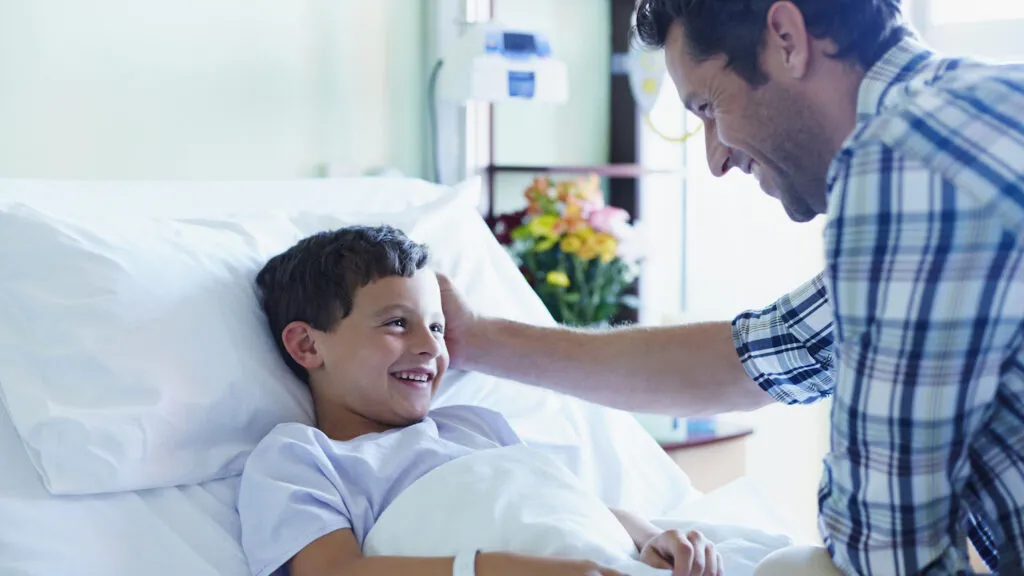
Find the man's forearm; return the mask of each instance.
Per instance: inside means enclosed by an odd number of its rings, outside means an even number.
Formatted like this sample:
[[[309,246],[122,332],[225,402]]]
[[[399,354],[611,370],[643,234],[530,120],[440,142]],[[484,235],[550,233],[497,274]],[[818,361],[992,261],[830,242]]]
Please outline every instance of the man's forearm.
[[[594,332],[532,326],[499,319],[483,319],[465,344],[471,369],[559,391],[597,403],[626,410],[689,416],[755,409],[772,403],[769,395],[760,390],[744,371],[734,348],[730,323],[725,322],[654,328],[632,328]]]

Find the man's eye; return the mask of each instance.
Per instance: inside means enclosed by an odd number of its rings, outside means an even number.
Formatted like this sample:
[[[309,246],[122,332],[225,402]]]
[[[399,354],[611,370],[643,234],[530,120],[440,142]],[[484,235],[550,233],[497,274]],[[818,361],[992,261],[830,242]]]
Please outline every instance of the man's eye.
[[[699,115],[706,116],[708,115],[709,108],[709,104],[705,103],[703,103],[698,106],[697,111]]]
[[[407,323],[404,318],[398,318],[390,321],[386,323],[386,326],[391,326],[401,328],[405,328]]]

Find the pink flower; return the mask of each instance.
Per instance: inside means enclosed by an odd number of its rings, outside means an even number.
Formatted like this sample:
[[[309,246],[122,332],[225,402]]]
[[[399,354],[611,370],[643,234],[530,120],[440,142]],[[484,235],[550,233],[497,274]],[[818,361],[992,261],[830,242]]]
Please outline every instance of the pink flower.
[[[605,206],[591,212],[589,216],[589,221],[592,227],[597,231],[611,234],[617,236],[616,232],[621,231],[630,218],[628,212],[621,208],[609,206]]]

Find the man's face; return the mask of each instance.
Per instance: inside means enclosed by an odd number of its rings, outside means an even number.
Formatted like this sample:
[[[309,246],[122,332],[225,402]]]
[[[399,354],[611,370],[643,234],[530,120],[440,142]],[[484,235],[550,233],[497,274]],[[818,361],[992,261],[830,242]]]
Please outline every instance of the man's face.
[[[667,68],[681,100],[688,109],[703,120],[709,166],[714,176],[721,176],[734,167],[757,178],[763,191],[781,202],[790,218],[799,222],[808,221],[826,210],[826,173],[833,154],[825,127],[808,99],[789,82],[773,79],[769,73],[767,83],[755,88],[726,66],[726,58],[720,55],[698,63],[691,55],[682,24],[677,22],[671,27],[665,48]]]

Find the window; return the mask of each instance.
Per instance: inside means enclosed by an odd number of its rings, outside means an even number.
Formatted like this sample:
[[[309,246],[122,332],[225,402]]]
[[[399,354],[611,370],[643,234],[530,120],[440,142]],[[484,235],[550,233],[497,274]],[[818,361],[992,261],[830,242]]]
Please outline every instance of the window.
[[[934,49],[945,55],[978,58],[993,61],[1024,61],[1024,3],[1018,1],[996,0],[914,0],[907,8],[907,13],[924,40]]]
[[[936,26],[950,24],[1020,19],[1024,19],[1024,3],[1018,1],[996,0],[926,0],[923,7],[928,11],[929,25]]]

